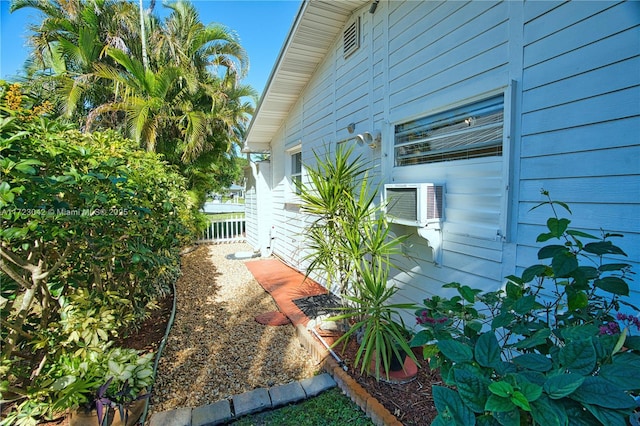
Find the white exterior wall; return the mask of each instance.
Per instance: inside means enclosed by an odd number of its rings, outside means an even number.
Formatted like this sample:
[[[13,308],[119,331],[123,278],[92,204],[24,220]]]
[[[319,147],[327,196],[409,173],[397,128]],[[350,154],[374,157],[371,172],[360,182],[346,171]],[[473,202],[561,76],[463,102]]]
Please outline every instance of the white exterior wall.
[[[269,161],[258,161],[260,162],[250,163],[250,167],[245,168],[245,176],[247,180],[245,200],[245,218],[247,242],[255,249],[260,251],[264,255],[270,254],[271,248],[271,228],[273,221],[271,215],[273,210],[271,203],[272,197],[271,184],[272,180],[271,171],[271,165]]]
[[[544,2],[382,2],[372,16],[367,6],[353,13],[361,18],[361,48],[344,60],[340,34],[272,142],[273,185],[274,253],[295,267],[302,269],[304,217],[295,209],[286,177],[287,149],[302,143],[303,163],[313,162],[312,150],[322,151],[348,136],[347,124],[356,123],[356,133],[382,131],[382,149],[356,148],[373,166],[374,176],[384,182],[444,182],[446,186],[445,213],[441,264],[436,266],[426,240],[416,235],[414,228],[394,225],[394,233],[412,233],[404,258],[398,260],[409,273],[395,274],[394,281],[401,289],[399,300],[418,302],[429,295],[442,293],[441,284],[455,281],[492,291],[502,285],[505,277],[537,262],[535,239],[548,215],[545,210],[528,211],[541,200],[540,187],[550,190],[554,198],[571,203],[576,216],[573,225],[596,233],[599,226],[627,235],[620,243],[638,272],[640,253],[640,140],[639,43],[640,3],[633,2],[620,4],[595,2],[554,3]],[[505,95],[504,156],[393,168],[393,125],[459,106],[499,92]]]
[[[524,41],[522,129],[518,199],[517,266],[523,268],[536,262],[535,237],[544,230],[540,225],[544,223],[546,210],[528,210],[540,200],[540,187],[549,190],[553,198],[569,203],[573,213],[571,225],[594,235],[600,235],[601,231],[624,234],[624,238],[611,240],[628,254],[627,261],[633,264],[636,274],[640,270],[640,3],[586,2],[574,5],[557,2],[533,2],[525,5]],[[631,290],[636,303],[640,301],[640,290],[636,281]]]

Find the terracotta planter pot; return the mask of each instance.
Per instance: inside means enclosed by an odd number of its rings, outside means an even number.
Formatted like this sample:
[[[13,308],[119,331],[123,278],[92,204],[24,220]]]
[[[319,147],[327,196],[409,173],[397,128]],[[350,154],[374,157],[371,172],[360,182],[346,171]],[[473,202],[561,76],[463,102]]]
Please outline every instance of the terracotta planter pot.
[[[110,409],[108,413],[108,419],[105,423],[109,426],[134,426],[140,418],[144,410],[145,400],[139,400],[129,406],[128,415],[126,424],[120,416],[119,410],[115,409]],[[93,409],[89,411],[80,407],[79,409],[71,412],[69,418],[69,426],[101,426],[98,421],[97,411]]]
[[[389,378],[387,378],[385,372],[381,371],[380,376],[380,381],[396,384],[401,384],[410,382],[416,378],[418,370],[417,364],[407,355],[405,355],[403,364],[400,364],[400,361],[393,355],[390,364]],[[376,357],[374,354],[369,369],[369,374],[375,376]],[[381,365],[381,370],[384,369]]]

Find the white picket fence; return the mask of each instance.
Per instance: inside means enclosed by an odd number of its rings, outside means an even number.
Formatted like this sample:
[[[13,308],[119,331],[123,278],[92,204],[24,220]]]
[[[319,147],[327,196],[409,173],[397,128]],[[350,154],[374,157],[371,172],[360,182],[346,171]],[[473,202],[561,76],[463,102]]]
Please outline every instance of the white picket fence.
[[[210,243],[214,244],[229,243],[246,242],[246,224],[244,215],[238,215],[237,217],[224,219],[217,219],[214,217],[211,218],[208,225],[203,232],[199,241],[199,243]]]

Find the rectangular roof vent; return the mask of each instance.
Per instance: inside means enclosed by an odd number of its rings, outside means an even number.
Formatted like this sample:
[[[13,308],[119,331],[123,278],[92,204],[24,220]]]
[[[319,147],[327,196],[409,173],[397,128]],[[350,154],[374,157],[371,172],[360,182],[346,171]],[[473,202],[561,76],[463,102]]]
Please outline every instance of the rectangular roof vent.
[[[358,17],[348,25],[343,34],[343,54],[344,58],[346,58],[358,49],[360,45],[360,17]]]

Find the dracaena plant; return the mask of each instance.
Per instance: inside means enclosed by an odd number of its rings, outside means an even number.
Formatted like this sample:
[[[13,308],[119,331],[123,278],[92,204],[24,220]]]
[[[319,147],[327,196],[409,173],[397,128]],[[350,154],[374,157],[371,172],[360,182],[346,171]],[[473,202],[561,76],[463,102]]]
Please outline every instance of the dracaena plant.
[[[336,283],[344,305],[332,320],[349,322],[349,328],[336,344],[345,342],[353,335],[363,336],[354,362],[363,371],[374,362],[374,374],[377,379],[384,373],[388,379],[392,356],[403,360],[402,353],[415,357],[408,345],[408,331],[402,322],[399,311],[403,309],[411,309],[414,305],[393,303],[392,298],[398,290],[388,279],[390,269],[394,266],[390,257],[401,253],[400,247],[406,236],[392,237],[380,204],[376,204],[377,187],[371,186],[368,166],[359,155],[355,155],[353,146],[347,147],[341,144],[334,152],[327,152],[325,157],[315,154],[315,164],[306,167],[308,181],[297,183],[302,211],[309,214],[312,219],[305,231],[308,245],[308,253],[304,260],[309,261],[307,275],[317,273],[330,288]]]
[[[539,250],[538,257],[543,263],[526,268],[520,276],[509,276],[503,291],[486,293],[455,283],[448,286],[457,289],[458,295],[451,298],[434,298],[426,300],[423,308],[417,311],[417,321],[424,328],[414,337],[412,345],[423,347],[432,367],[439,367],[446,386],[433,386],[434,401],[439,414],[433,424],[504,425],[538,424],[543,425],[585,425],[590,424],[627,425],[636,405],[636,399],[640,392],[640,336],[633,336],[639,327],[638,309],[627,301],[631,272],[629,263],[610,259],[627,255],[611,241],[616,235],[604,233],[600,237],[569,228],[570,220],[558,216],[558,208],[570,212],[568,204],[552,200],[544,189],[547,200],[534,207],[549,206],[554,214],[547,222],[547,231],[539,235],[537,242],[558,240],[560,244],[548,244]]]

